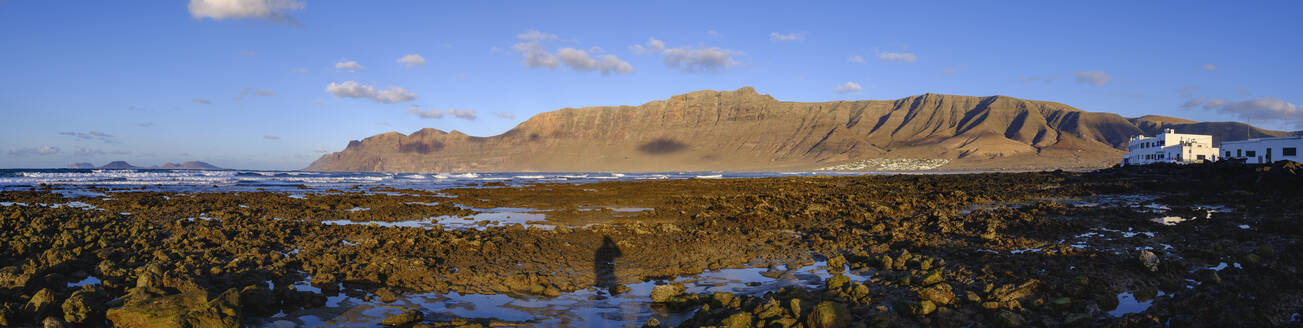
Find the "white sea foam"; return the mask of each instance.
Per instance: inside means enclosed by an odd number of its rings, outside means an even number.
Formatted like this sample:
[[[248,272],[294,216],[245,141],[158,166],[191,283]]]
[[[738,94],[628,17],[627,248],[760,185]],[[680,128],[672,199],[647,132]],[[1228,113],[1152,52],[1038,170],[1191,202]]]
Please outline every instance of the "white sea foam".
[[[703,175],[695,176],[696,179],[721,179],[723,178],[722,174],[717,174],[715,175]]]

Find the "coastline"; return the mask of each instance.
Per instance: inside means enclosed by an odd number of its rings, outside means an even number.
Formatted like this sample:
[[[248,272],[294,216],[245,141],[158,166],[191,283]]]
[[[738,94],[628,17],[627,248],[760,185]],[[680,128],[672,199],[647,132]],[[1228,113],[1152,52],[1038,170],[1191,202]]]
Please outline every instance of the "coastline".
[[[401,304],[412,295],[497,295],[540,302],[607,290],[592,297],[649,294],[627,318],[611,322],[645,324],[653,319],[668,325],[714,325],[730,320],[807,320],[811,311],[845,312],[850,320],[891,325],[959,326],[966,323],[1049,325],[1118,325],[1168,319],[1273,324],[1287,322],[1296,293],[1281,273],[1297,269],[1298,228],[1285,228],[1300,205],[1281,203],[1297,193],[1297,174],[1282,181],[1289,190],[1265,193],[1259,177],[1284,171],[1195,166],[997,174],[915,174],[783,177],[507,184],[491,181],[437,191],[370,187],[305,193],[88,190],[101,195],[68,197],[48,189],[0,191],[0,208],[6,241],[0,261],[2,316],[9,326],[53,316],[68,319],[125,321],[211,320],[272,326],[277,320],[310,325],[300,314],[317,313],[342,294],[372,306]],[[828,276],[812,286],[740,285],[737,293],[679,293],[655,302],[651,299],[710,271],[759,269],[775,274],[813,266]],[[410,310],[425,310],[423,324],[469,323],[548,326],[545,314],[522,320],[456,316],[457,310],[398,307],[370,314],[375,323]],[[1122,292],[1149,304],[1133,314],[1110,315],[1127,304]],[[1191,190],[1183,185],[1217,183],[1223,190]],[[1170,225],[1152,220],[1169,216],[1194,219]],[[154,305],[165,299],[184,306],[165,311]],[[60,306],[27,309],[38,298]],[[1209,318],[1209,309],[1244,309]],[[92,276],[99,283],[74,286]],[[795,298],[805,305],[791,309]]]

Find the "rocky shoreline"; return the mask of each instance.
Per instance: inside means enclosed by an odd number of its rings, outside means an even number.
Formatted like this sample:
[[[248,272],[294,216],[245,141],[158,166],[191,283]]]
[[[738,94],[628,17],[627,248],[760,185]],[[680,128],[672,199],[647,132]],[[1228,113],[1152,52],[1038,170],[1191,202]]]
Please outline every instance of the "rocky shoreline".
[[[181,193],[99,189],[105,195],[67,198],[44,185],[0,195],[0,326],[230,327],[291,312],[324,307],[329,297],[345,293],[387,304],[412,293],[519,295],[543,300],[594,287],[612,296],[626,292],[631,284],[655,282],[649,301],[661,312],[684,313],[685,320],[662,325],[751,327],[956,326],[1299,326],[1303,289],[1300,279],[1300,181],[1297,163],[1269,167],[1167,166],[1072,172],[646,181],[581,184],[486,185],[433,192],[410,190],[337,190],[297,197],[275,193]],[[818,288],[786,287],[758,295],[688,293],[673,280],[725,268],[799,268],[820,261],[832,274]],[[539,323],[405,311],[378,323],[392,326],[535,325]],[[1133,301],[1145,307],[1135,312],[1121,309]],[[448,219],[470,222],[451,229]],[[639,324],[662,326],[655,317]],[[525,222],[526,213],[546,219]]]

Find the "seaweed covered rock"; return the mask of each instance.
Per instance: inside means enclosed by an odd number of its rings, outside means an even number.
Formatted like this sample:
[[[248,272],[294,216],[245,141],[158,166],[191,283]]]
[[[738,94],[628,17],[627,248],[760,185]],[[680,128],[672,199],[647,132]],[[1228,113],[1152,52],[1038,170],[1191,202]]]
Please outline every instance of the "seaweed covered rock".
[[[102,293],[96,290],[92,290],[83,289],[75,292],[67,299],[62,304],[63,318],[66,322],[77,324],[96,322],[101,322],[107,309]]]
[[[138,327],[142,328],[163,327],[239,327],[242,320],[239,303],[240,298],[237,290],[231,289],[210,300],[204,292],[199,291],[168,295],[159,295],[154,291],[138,288],[131,291],[122,306],[108,310],[106,317],[117,327]]]
[[[850,327],[852,319],[850,312],[841,304],[829,301],[818,303],[811,311],[806,320],[806,327],[815,328],[843,328]]]
[[[419,321],[425,316],[421,311],[411,310],[387,317],[380,322],[381,325],[388,326],[402,326],[411,324]]]

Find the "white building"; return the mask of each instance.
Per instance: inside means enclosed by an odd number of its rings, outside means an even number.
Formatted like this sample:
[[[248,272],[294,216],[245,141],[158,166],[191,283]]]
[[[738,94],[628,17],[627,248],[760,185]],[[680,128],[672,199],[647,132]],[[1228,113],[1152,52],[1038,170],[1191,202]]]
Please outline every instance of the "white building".
[[[1218,148],[1212,146],[1212,135],[1179,134],[1171,129],[1165,129],[1163,133],[1153,137],[1140,136],[1132,137],[1129,141],[1129,151],[1122,161],[1122,165],[1139,165],[1164,162],[1181,163],[1201,162],[1205,160],[1212,161],[1216,160],[1218,156]]]
[[[1239,141],[1222,142],[1223,159],[1241,159],[1250,164],[1268,164],[1283,160],[1289,160],[1297,162],[1303,162],[1303,158],[1298,153],[1299,149],[1303,148],[1303,136],[1292,136],[1288,137],[1250,139]]]

